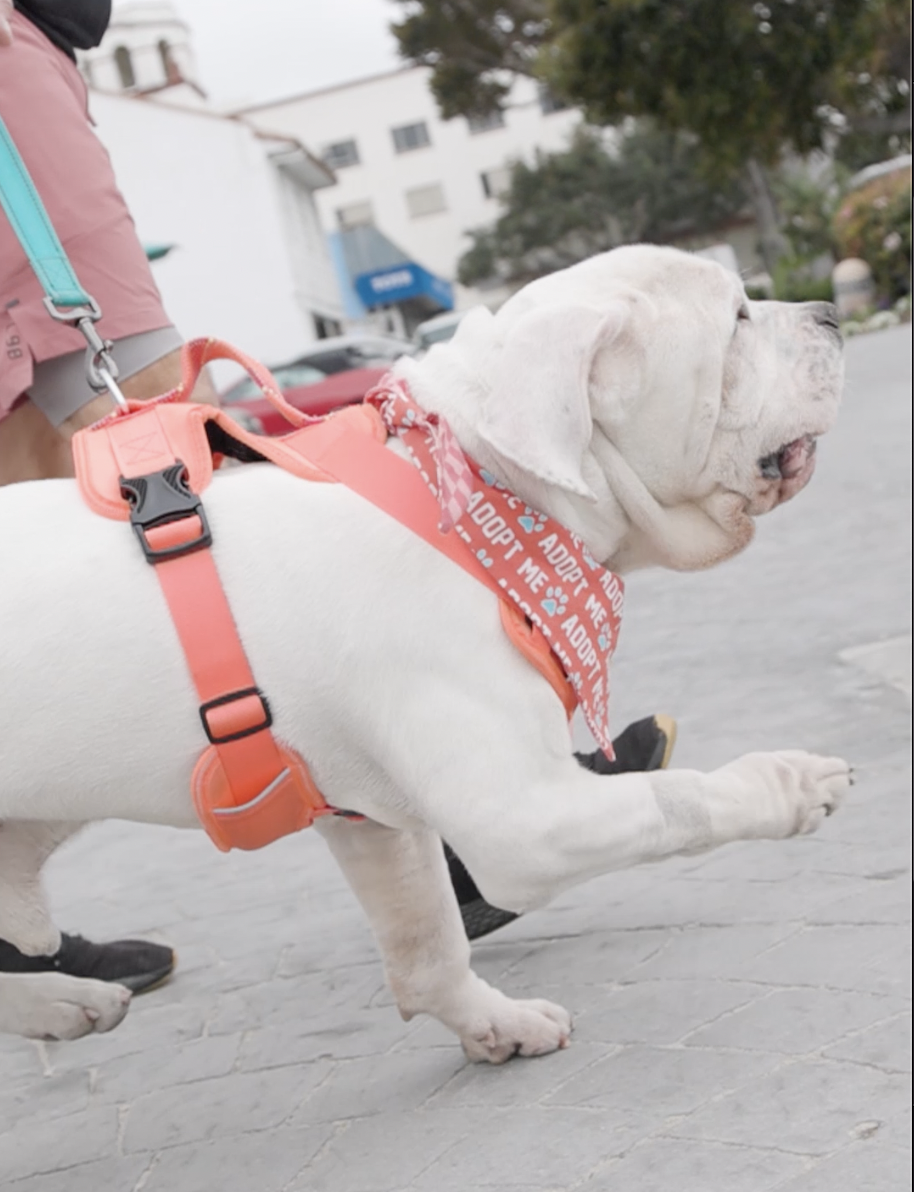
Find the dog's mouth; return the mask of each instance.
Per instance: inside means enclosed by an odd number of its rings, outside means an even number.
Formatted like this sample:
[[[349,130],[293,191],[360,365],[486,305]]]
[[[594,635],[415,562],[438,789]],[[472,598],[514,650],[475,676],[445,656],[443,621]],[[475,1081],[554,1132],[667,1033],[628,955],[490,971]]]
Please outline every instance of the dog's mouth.
[[[758,461],[762,477],[769,480],[789,480],[799,476],[804,470],[809,469],[810,476],[814,467],[814,459],[816,448],[816,438],[811,435],[804,435]]]
[[[760,459],[759,466],[762,479],[774,483],[776,494],[775,504],[779,504],[791,498],[804,488],[811,478],[815,468],[815,457],[817,442],[815,435],[807,434],[787,443],[778,450]]]

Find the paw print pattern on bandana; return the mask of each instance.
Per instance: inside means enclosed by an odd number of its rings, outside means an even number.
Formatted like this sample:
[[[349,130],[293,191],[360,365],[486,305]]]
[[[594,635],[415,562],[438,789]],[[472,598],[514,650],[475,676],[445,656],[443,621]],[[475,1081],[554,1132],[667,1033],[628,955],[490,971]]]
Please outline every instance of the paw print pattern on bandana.
[[[509,491],[505,485],[499,481],[495,475],[484,469],[479,468],[479,478],[487,485],[503,492]]]
[[[597,562],[578,536],[535,508],[528,505],[488,471],[464,456],[445,420],[416,408],[404,383],[388,376],[365,400],[380,411],[388,432],[400,435],[439,509],[439,529],[444,533],[452,529],[467,546],[477,577],[514,604],[541,635],[564,671],[591,732],[607,756],[612,756],[612,741],[608,721],[609,659],[620,628],[623,582]]]
[[[567,607],[567,597],[560,586],[551,586],[546,589],[546,596],[541,602],[541,607],[551,616],[559,615],[560,616],[564,613]]]
[[[545,527],[546,521],[545,515],[540,513],[528,506],[525,506],[524,513],[518,517],[518,522],[523,529],[528,533],[538,533]]]

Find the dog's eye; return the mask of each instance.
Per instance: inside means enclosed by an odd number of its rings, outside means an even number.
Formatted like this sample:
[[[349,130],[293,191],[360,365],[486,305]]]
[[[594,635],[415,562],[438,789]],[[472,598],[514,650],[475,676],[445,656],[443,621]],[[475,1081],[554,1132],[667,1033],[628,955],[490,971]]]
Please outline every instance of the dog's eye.
[[[741,322],[747,322],[751,320],[749,309],[747,304],[743,302],[737,312],[736,318],[738,323]]]

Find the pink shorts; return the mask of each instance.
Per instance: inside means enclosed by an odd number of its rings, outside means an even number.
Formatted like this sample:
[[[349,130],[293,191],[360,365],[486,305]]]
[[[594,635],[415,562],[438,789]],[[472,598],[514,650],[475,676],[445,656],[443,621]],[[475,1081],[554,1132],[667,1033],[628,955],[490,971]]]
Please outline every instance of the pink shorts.
[[[134,224],[115,181],[110,159],[89,122],[86,87],[75,65],[19,12],[12,12],[13,45],[0,48],[0,112],[23,159],[83,288],[97,301],[103,313],[97,327],[102,338],[114,340],[171,327]],[[35,364],[86,348],[81,333],[52,319],[42,303],[44,294],[7,219],[0,208],[0,418],[4,417],[32,386]],[[82,394],[70,397],[68,406],[84,404]],[[93,395],[86,388],[84,401]]]

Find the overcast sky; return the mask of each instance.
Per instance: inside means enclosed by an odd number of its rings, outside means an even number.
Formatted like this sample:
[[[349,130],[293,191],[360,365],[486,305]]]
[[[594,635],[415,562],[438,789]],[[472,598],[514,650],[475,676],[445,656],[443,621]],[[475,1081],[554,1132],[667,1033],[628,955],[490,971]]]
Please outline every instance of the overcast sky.
[[[400,64],[388,25],[399,16],[400,8],[393,0],[172,0],[180,15],[191,27],[202,84],[217,105],[252,103],[319,88],[397,68]]]

